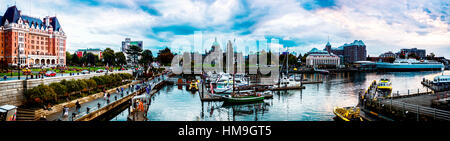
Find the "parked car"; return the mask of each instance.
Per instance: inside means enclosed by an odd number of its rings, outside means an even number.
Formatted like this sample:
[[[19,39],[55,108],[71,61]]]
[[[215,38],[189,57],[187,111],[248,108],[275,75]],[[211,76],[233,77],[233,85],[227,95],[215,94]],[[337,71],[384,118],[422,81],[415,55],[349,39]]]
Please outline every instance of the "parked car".
[[[83,74],[88,74],[90,72],[88,70],[84,70],[80,72]]]
[[[97,73],[102,73],[106,71],[102,69],[101,69],[96,70]]]
[[[56,73],[52,71],[47,71],[45,74],[45,76],[50,77],[56,76]]]

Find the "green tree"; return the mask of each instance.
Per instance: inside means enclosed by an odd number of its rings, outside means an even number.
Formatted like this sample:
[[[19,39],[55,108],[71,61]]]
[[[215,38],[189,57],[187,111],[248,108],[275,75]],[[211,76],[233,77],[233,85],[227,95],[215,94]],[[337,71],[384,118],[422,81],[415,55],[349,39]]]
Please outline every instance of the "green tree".
[[[304,54],[301,59],[302,63],[306,63],[306,59],[309,54]]]
[[[116,63],[118,64],[116,65],[122,66],[126,64],[126,58],[123,52],[118,52],[116,53],[115,54],[115,58],[117,59]]]
[[[154,62],[153,61],[153,56],[151,51],[149,50],[144,50],[141,55],[141,59],[139,60],[139,64],[140,64],[144,66],[144,70],[147,71],[149,67],[150,63]]]
[[[142,48],[138,47],[140,46],[134,45],[130,45],[128,49],[127,48],[126,52],[129,56],[130,57],[126,59],[131,62],[132,62],[133,65],[136,65],[138,62],[138,58],[141,54],[142,52]]]
[[[72,55],[68,52],[66,52],[66,65],[73,65],[72,60]]]
[[[52,100],[56,100],[55,98],[57,95],[54,91],[53,89],[46,85],[41,84],[27,91],[26,94],[27,97],[34,100],[35,102],[44,103],[48,103]]]
[[[72,60],[71,58],[72,62],[71,60],[72,65],[75,65],[80,66],[81,62],[80,59],[76,53],[75,52],[72,56]]]
[[[93,79],[96,83],[98,85],[104,85],[105,83],[105,82],[102,77],[98,76],[95,76],[90,79]]]
[[[78,79],[77,81],[76,79],[76,84],[78,85],[78,89],[76,90],[81,91],[88,88],[88,86],[86,82],[84,82],[86,81],[82,79]]]
[[[76,81],[77,80],[72,79],[67,81],[66,80],[66,85],[65,85],[67,89],[67,93],[68,91],[69,93],[74,92],[79,90],[79,87]]]
[[[167,47],[164,49],[159,51],[158,53],[157,60],[163,65],[170,66],[171,63],[174,56],[174,55],[168,47]]]
[[[115,61],[115,55],[114,50],[113,50],[110,48],[106,48],[102,54],[103,56],[103,60],[104,64],[111,66],[114,66],[116,64]]]
[[[89,66],[91,65],[95,65],[99,60],[98,61],[98,56],[93,54],[94,53],[85,53],[83,56],[82,61],[83,63]]]
[[[67,90],[66,86],[63,85],[63,84],[56,82],[54,82],[50,84],[49,87],[53,89],[57,95],[56,97],[55,95],[55,99],[56,101],[58,100],[57,97],[60,96],[64,96],[66,94]]]

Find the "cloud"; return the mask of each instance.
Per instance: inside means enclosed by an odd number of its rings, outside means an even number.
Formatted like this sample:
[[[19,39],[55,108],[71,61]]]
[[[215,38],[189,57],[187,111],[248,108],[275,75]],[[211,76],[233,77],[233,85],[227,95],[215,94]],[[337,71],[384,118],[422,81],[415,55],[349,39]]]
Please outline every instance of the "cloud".
[[[177,48],[176,46],[188,46],[192,43],[194,32],[199,31],[204,32],[205,44],[211,44],[215,37],[220,37],[225,47],[227,40],[236,40],[236,44],[241,51],[256,46],[256,39],[278,39],[280,45],[302,54],[315,47],[320,49],[324,47],[329,37],[331,44],[335,47],[357,40],[362,40],[366,43],[368,52],[372,57],[388,51],[397,51],[402,48],[423,48],[440,56],[450,57],[450,39],[449,1],[435,0],[400,0],[396,1],[382,0],[301,0],[268,1],[258,0],[118,0],[25,0],[17,2],[18,8],[28,15],[42,18],[47,15],[56,15],[61,23],[63,29],[68,36],[67,45],[68,50],[72,51],[81,48],[104,48],[109,47],[119,51],[123,38],[130,37],[134,40],[143,40],[145,49],[152,49],[153,53],[166,46]],[[12,1],[0,0],[3,5],[12,5]],[[175,44],[171,44],[174,40],[188,40]],[[0,10],[5,11],[3,6]]]

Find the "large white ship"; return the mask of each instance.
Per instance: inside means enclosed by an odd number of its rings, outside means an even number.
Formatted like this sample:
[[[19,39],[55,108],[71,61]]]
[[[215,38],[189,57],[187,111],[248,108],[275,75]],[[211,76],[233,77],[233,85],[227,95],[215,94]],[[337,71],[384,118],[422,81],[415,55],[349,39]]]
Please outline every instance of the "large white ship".
[[[392,63],[388,63],[380,62],[376,63],[376,66],[378,70],[398,71],[418,71],[437,70],[444,70],[444,66],[442,63],[434,61],[423,60],[419,61],[415,59],[397,59]]]

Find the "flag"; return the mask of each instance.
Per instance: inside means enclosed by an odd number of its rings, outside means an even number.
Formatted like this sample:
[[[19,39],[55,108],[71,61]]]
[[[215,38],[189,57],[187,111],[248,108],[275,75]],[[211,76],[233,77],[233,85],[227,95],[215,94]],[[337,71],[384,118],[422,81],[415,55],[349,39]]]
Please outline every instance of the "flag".
[[[214,94],[213,86],[212,83],[210,83],[211,93]]]

